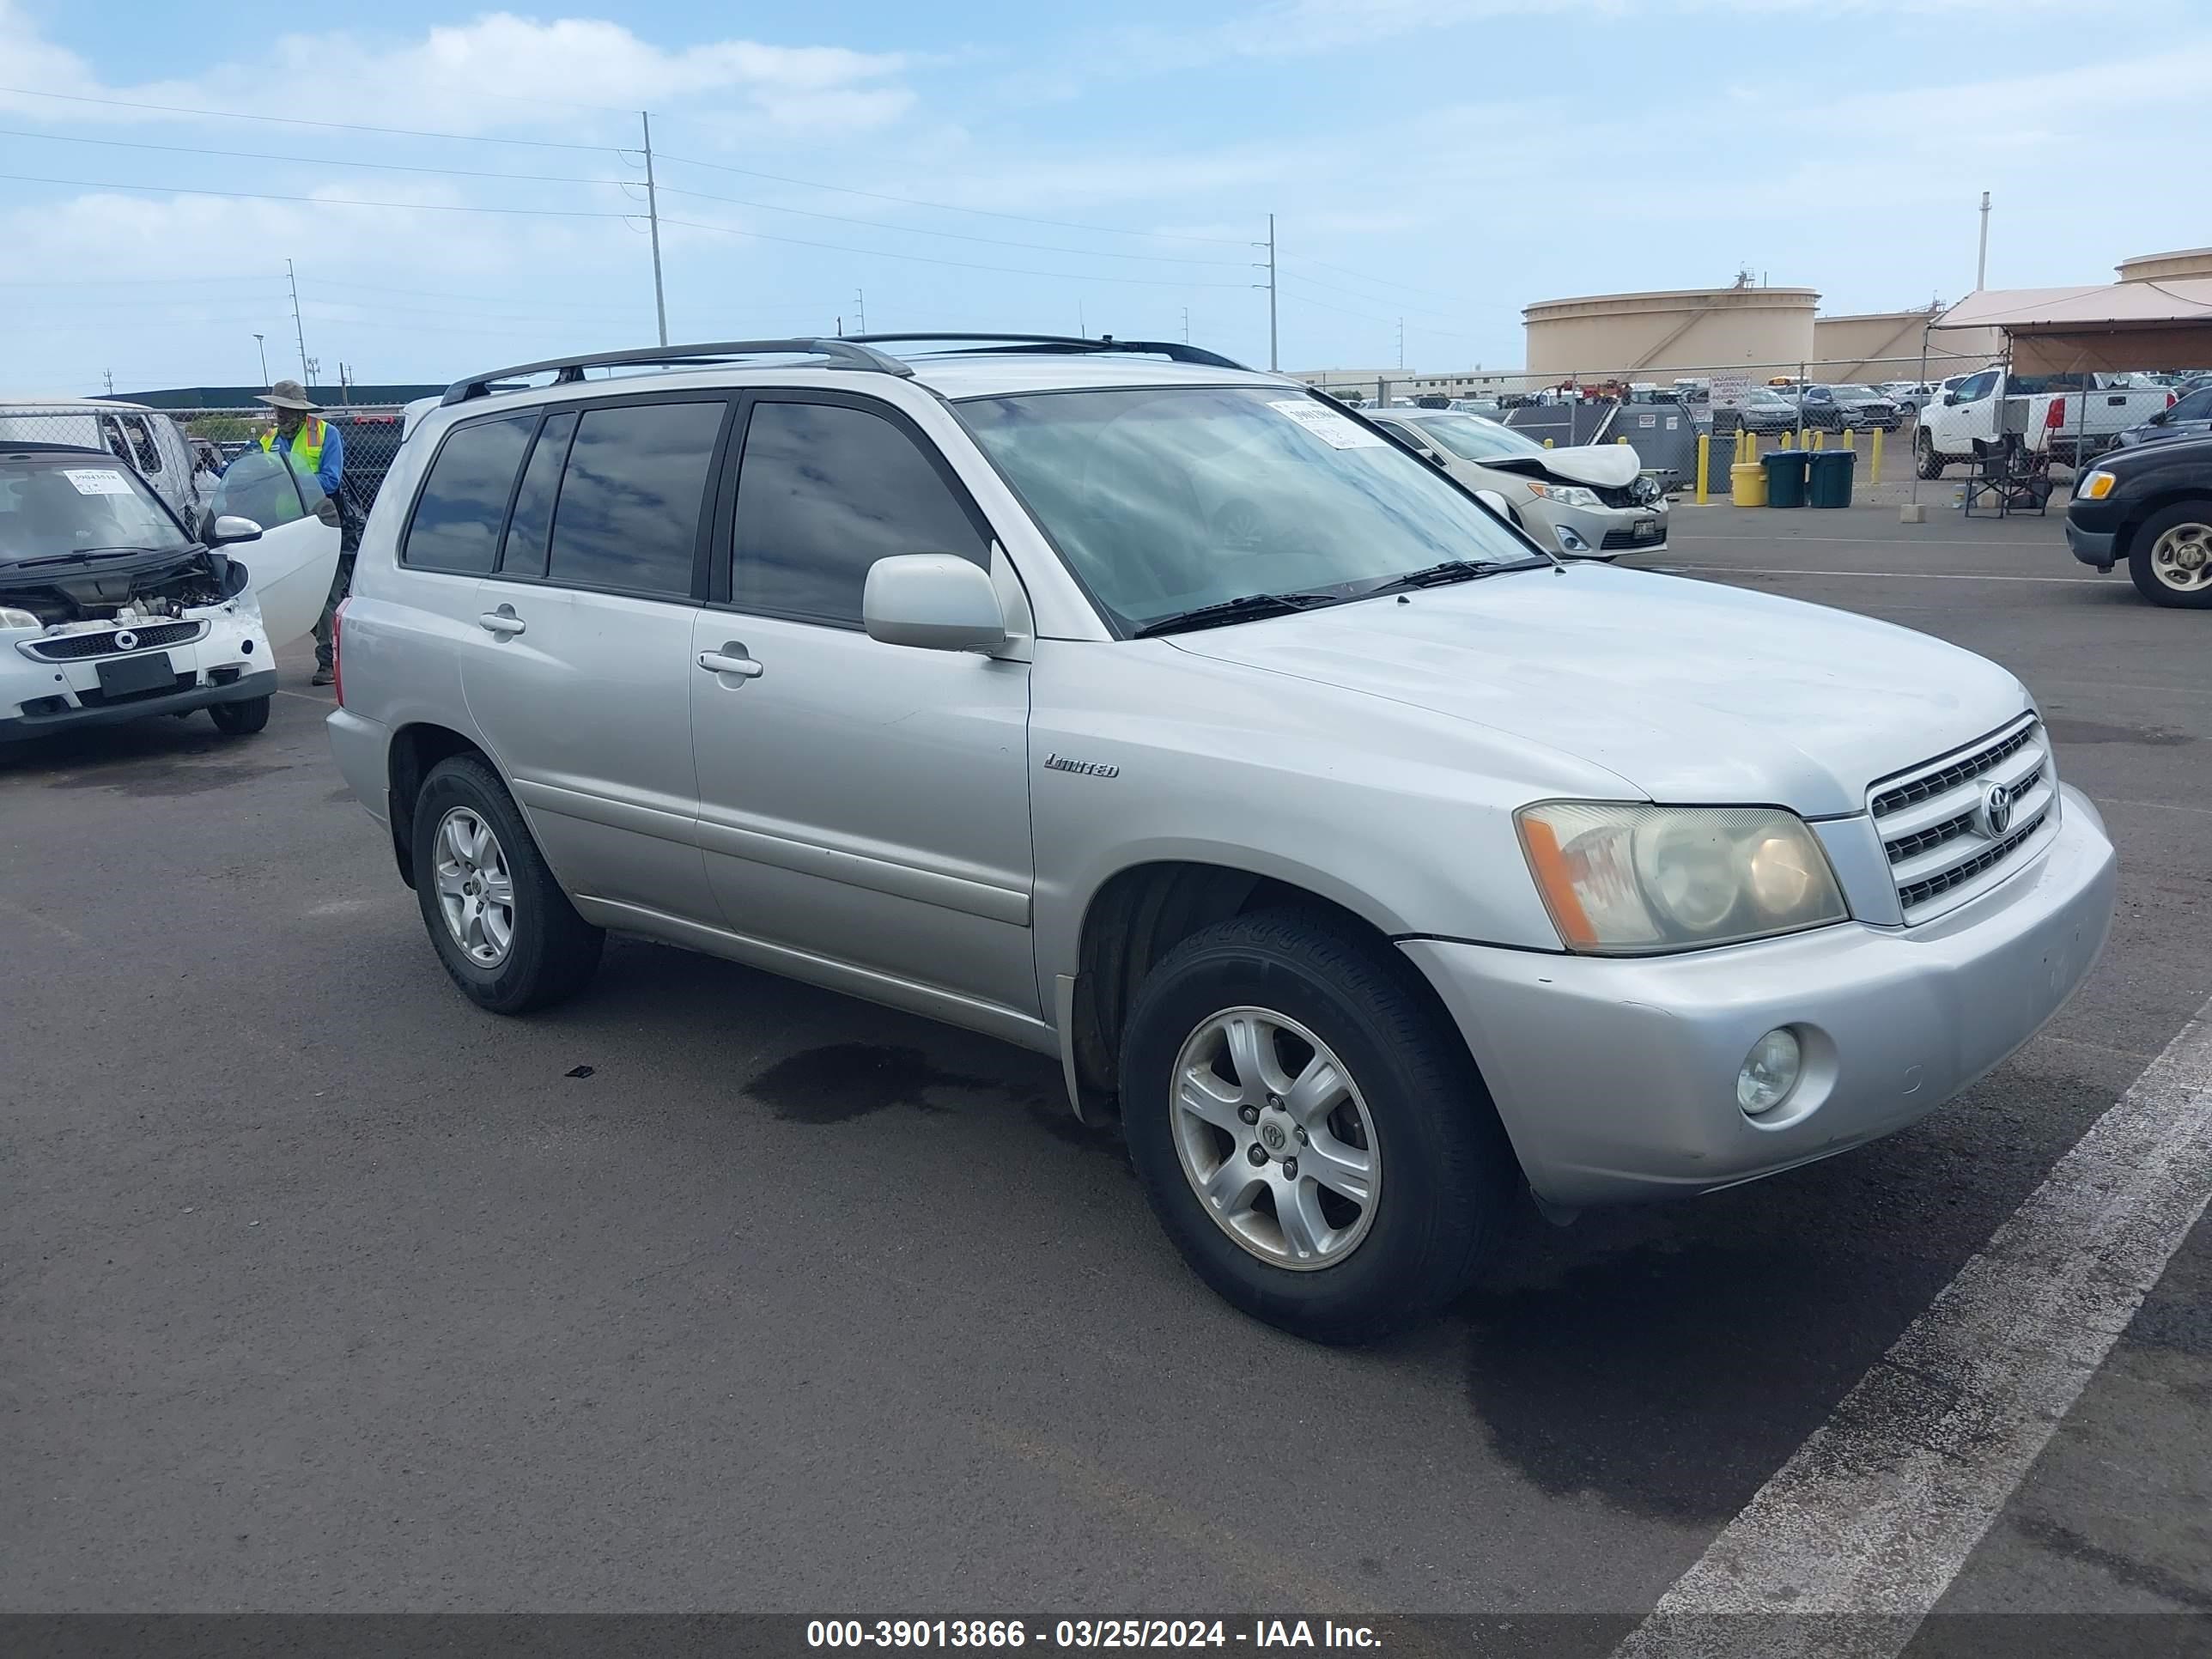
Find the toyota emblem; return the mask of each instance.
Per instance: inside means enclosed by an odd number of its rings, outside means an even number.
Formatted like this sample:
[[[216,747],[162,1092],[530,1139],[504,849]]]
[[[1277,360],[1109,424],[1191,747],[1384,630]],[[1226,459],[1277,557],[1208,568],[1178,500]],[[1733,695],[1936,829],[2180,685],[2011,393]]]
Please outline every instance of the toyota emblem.
[[[2002,838],[2008,829],[2012,818],[2014,802],[2011,789],[2002,783],[1991,783],[1984,792],[1979,807],[1980,829],[1984,836],[1993,840]]]
[[[125,629],[113,635],[112,642],[115,650],[125,652],[136,649],[140,642],[137,633]]]

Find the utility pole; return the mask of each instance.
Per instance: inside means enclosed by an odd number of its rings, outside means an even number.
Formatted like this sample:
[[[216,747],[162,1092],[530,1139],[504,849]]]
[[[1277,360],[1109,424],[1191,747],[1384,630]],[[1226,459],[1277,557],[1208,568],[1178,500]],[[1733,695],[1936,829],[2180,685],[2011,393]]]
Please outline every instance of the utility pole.
[[[1087,338],[1087,325],[1083,302],[1079,299],[1079,337]]]
[[[1403,320],[1401,317],[1397,323],[1397,367],[1402,372],[1405,368],[1405,338]]]
[[[857,332],[864,336],[867,331],[865,307],[865,289],[856,288],[856,301]]]
[[[287,267],[295,325],[295,337],[301,361],[304,385],[311,386],[313,383],[313,374],[304,343],[303,325],[301,321],[294,261],[288,258]]]
[[[256,341],[260,360],[261,375],[261,383],[265,386],[270,384],[268,373],[265,353],[264,335],[259,332],[256,332],[252,335]]]
[[[1188,307],[1182,307],[1182,343],[1188,345],[1190,342],[1189,317]]]
[[[1267,260],[1267,280],[1271,372],[1279,371],[1277,300],[1277,258],[1275,216],[1271,212],[1268,216]]]
[[[113,397],[113,378],[112,369],[103,370],[104,388],[106,396]]]
[[[650,131],[649,112],[641,111],[644,143],[644,157],[647,176],[648,210],[659,339],[659,343],[665,347],[668,342],[657,207],[657,195]]]
[[[1976,289],[1979,292],[1985,287],[1986,263],[1990,204],[1990,192],[1985,190],[1982,192],[1979,210],[1980,218],[1979,246],[1978,259]]]

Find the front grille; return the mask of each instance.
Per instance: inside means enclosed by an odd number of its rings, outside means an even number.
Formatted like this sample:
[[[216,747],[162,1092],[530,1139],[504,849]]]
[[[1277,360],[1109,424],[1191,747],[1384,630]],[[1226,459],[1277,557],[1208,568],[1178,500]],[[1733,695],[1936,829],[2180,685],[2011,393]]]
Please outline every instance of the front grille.
[[[195,689],[198,684],[198,676],[191,672],[175,675],[171,683],[128,693],[111,694],[96,688],[79,690],[76,694],[80,705],[88,708],[111,707],[155,698]]]
[[[115,643],[117,630],[54,635],[18,643],[22,653],[45,661],[71,661],[123,653]],[[208,625],[204,621],[196,620],[151,624],[127,630],[134,635],[137,642],[132,650],[160,648],[192,642],[204,635]]]
[[[1960,752],[1944,755],[1872,787],[1869,805],[1893,873],[1905,922],[1927,921],[2003,879],[2012,862],[2028,854],[2041,832],[2056,825],[2058,802],[2055,764],[2040,721],[2032,715]]]
[[[1642,549],[1656,549],[1664,545],[1663,537],[1658,533],[1644,537],[1637,537],[1632,530],[1615,530],[1606,533],[1601,539],[1600,551],[1619,551]]]

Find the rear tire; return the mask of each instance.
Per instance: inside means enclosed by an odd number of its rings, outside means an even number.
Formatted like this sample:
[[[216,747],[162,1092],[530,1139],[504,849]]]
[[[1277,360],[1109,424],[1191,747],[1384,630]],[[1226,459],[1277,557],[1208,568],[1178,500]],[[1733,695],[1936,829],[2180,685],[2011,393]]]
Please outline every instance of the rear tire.
[[[266,726],[271,712],[272,697],[265,696],[257,698],[210,705],[208,711],[217,731],[227,736],[243,736],[258,732]]]
[[[1934,448],[1932,440],[1929,433],[1923,429],[1917,434],[1915,448],[1918,475],[1922,479],[1929,480],[1939,478],[1950,459],[1938,453]]]
[[[2137,527],[2130,541],[2129,572],[2140,595],[2154,605],[2173,608],[2212,609],[2212,497],[2185,501],[2161,510]]]
[[[575,994],[592,978],[602,955],[605,932],[582,920],[544,862],[518,809],[493,768],[476,756],[457,755],[441,762],[426,778],[412,811],[413,866],[417,901],[434,947],[455,984],[477,1006],[501,1014],[517,1014],[554,1005]]]
[[[1121,1115],[1132,1161],[1160,1223],[1196,1274],[1243,1312],[1299,1335],[1327,1343],[1367,1342],[1432,1314],[1462,1291],[1494,1249],[1518,1196],[1519,1168],[1473,1062],[1412,968],[1384,945],[1328,920],[1281,911],[1231,918],[1187,938],[1146,976],[1128,1019],[1122,1047]]]

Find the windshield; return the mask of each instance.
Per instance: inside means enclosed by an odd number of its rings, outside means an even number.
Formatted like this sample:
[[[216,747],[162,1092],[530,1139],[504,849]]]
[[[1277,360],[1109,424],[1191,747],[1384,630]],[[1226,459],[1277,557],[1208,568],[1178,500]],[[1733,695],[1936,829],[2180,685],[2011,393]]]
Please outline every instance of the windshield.
[[[1543,446],[1498,422],[1468,414],[1420,421],[1415,429],[1435,439],[1462,459],[1480,460],[1504,455],[1543,454]]]
[[[109,549],[184,550],[191,544],[180,528],[128,467],[93,456],[41,458],[0,455],[0,562]]]
[[[1530,556],[1528,546],[1433,468],[1321,401],[1286,387],[1146,388],[1030,394],[963,402],[957,410],[1094,598],[1127,631],[1197,608],[1255,593],[1357,589],[1450,561],[1511,562]]]
[[[1838,402],[1860,403],[1882,400],[1873,388],[1857,385],[1839,385],[1831,389],[1833,396]]]

